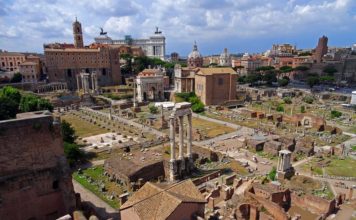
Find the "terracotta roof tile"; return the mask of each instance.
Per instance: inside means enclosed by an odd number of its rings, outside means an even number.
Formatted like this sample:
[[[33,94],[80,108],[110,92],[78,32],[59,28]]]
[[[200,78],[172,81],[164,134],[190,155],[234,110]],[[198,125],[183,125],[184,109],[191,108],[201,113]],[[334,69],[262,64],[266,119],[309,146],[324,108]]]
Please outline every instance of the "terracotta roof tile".
[[[154,220],[163,220],[168,218],[181,203],[188,202],[205,203],[206,201],[203,195],[199,191],[190,179],[172,185],[164,184],[155,184],[148,182],[132,196],[128,200],[128,201],[121,206],[121,209],[124,209],[132,207],[141,219]]]

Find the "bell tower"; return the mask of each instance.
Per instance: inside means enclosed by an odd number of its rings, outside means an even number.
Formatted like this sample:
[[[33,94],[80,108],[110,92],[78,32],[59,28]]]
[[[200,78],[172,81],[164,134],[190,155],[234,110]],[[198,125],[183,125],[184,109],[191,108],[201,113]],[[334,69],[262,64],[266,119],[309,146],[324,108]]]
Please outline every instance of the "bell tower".
[[[77,21],[77,17],[74,23],[73,21],[73,28],[74,44],[75,48],[82,48],[84,47],[82,31],[81,23]]]

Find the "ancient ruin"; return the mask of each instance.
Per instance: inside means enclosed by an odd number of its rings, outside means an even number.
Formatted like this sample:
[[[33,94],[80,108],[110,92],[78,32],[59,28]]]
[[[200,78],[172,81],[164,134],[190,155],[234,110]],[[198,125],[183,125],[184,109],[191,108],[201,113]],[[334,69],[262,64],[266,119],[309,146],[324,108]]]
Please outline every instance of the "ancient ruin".
[[[169,180],[174,181],[190,173],[194,166],[192,158],[192,151],[191,153],[192,145],[192,113],[190,108],[192,104],[185,102],[176,104],[170,117],[170,152],[171,156],[170,163],[170,175]],[[187,116],[188,120],[187,137],[187,151],[186,156],[184,156],[183,147],[184,149],[184,116]],[[176,147],[175,136],[176,119],[178,119],[179,133],[179,139],[178,143],[179,147],[178,159],[176,158],[175,151]]]

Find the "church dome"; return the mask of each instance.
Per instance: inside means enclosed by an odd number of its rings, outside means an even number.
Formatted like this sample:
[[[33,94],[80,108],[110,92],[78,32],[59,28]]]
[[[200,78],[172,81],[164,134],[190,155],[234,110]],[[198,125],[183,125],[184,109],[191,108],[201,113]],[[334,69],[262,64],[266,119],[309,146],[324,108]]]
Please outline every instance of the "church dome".
[[[198,50],[196,43],[195,43],[193,47],[193,51],[188,55],[188,58],[201,58],[202,57]]]

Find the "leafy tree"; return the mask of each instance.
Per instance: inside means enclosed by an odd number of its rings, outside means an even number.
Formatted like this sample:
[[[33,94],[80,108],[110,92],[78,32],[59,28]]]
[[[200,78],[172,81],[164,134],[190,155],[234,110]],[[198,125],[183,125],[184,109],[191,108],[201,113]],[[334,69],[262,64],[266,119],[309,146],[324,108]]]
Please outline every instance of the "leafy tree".
[[[298,67],[294,68],[294,70],[299,71],[303,71],[304,72],[308,70],[309,70],[309,68],[305,66],[296,66]]]
[[[336,74],[337,70],[333,65],[329,65],[327,66],[323,69],[324,74],[325,73],[327,73],[328,76],[333,76],[335,72]]]
[[[308,84],[310,88],[312,88],[316,85],[320,84],[320,79],[318,75],[316,74],[311,74],[307,77],[306,81],[307,79],[307,84]]]
[[[237,82],[240,84],[245,84],[246,82],[246,76],[242,76],[237,78]]]
[[[276,167],[271,168],[273,169],[268,173],[268,178],[273,181],[275,180],[277,172]]]
[[[257,67],[255,70],[255,71],[260,72],[264,72],[274,70],[276,69],[272,66],[260,66],[262,67]]]
[[[71,125],[71,124],[63,120],[61,123],[61,129],[63,141],[67,143],[73,144],[75,142],[76,138],[75,131]]]
[[[269,71],[263,75],[262,78],[268,85],[272,85],[272,83],[277,81],[277,77],[275,72],[273,71]]]
[[[204,105],[201,101],[197,103],[196,102],[193,106],[192,104],[192,111],[196,113],[199,113],[204,111]]]
[[[283,73],[286,73],[294,71],[293,70],[293,68],[289,66],[283,66],[278,69]]]
[[[82,150],[81,150],[77,144],[72,143],[64,142],[64,154],[65,154],[70,166],[74,166],[76,162],[77,162],[84,158],[84,154]]]
[[[17,83],[22,81],[22,77],[21,73],[15,73],[13,77],[11,78],[10,82],[13,83]]]
[[[283,79],[278,79],[278,85],[282,87],[284,87],[288,85],[289,84],[289,80],[285,78],[281,78]]]
[[[337,110],[332,110],[331,113],[331,118],[338,118],[342,116],[342,112],[336,111]]]
[[[152,104],[149,105],[149,110],[151,114],[157,114],[158,112],[158,107],[157,107]]]
[[[252,74],[248,74],[245,81],[246,83],[253,84],[257,83],[257,82],[262,80],[262,78],[261,74],[257,73],[250,73]]]
[[[0,89],[0,120],[6,120],[8,119],[15,118],[17,113],[19,112],[19,104],[21,97],[21,96],[20,92],[16,89],[12,87],[8,86],[4,87],[5,88]]]
[[[27,95],[23,95],[20,102],[19,107],[22,112],[26,112],[35,111],[46,110],[53,111],[53,105],[47,100],[31,94],[25,94]]]
[[[17,73],[16,72],[12,78],[11,78],[10,82],[13,83],[17,83],[22,81],[22,74],[18,72]]]

